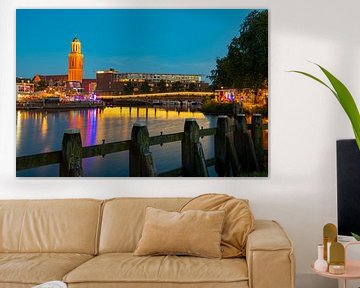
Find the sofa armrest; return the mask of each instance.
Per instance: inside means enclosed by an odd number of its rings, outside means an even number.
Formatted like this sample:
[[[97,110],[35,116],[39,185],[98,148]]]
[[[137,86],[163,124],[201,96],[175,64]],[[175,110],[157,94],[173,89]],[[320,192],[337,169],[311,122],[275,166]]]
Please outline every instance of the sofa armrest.
[[[282,227],[277,222],[268,220],[255,220],[255,229],[248,237],[246,251],[246,258],[248,267],[249,281],[249,288],[266,288],[270,287],[283,288],[294,288],[295,286],[294,282],[295,262],[293,252],[293,246],[291,241]]]

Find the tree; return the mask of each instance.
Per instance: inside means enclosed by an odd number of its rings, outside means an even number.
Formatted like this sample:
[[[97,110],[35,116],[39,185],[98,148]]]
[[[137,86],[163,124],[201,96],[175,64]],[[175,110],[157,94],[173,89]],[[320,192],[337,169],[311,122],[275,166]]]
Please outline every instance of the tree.
[[[177,81],[173,83],[171,87],[171,90],[174,92],[178,92],[182,90],[182,83],[179,81]]]
[[[44,90],[49,86],[45,80],[40,80],[39,83],[38,81],[36,85],[35,83],[35,91],[42,91]]]
[[[140,87],[140,92],[144,94],[149,93],[151,89],[149,84],[147,80],[146,80],[143,82],[142,83]]]
[[[160,80],[157,86],[158,87],[158,91],[161,93],[167,92],[167,90],[166,81],[162,79],[163,80]]]
[[[130,95],[134,93],[133,92],[134,87],[133,83],[129,81],[129,83],[128,81],[125,85],[124,83],[123,93],[126,95]]]
[[[194,83],[190,83],[189,85],[189,89],[188,87],[189,91],[196,91],[197,89],[197,85]]]
[[[240,28],[240,36],[234,37],[228,47],[228,52],[225,57],[216,59],[216,68],[212,71],[209,77],[212,81],[212,85],[214,89],[223,87],[242,88],[250,88],[257,89],[262,87],[266,87],[268,76],[268,10],[253,10],[246,18]]]

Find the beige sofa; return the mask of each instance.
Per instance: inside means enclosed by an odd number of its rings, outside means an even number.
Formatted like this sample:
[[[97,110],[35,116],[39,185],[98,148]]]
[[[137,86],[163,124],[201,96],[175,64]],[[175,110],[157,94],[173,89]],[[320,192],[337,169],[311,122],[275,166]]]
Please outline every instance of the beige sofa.
[[[294,259],[291,241],[278,223],[267,220],[255,220],[255,230],[248,236],[246,258],[217,259],[183,256],[133,256],[133,252],[141,236],[145,207],[150,206],[171,211],[178,211],[189,199],[183,198],[117,198],[104,201],[91,199],[43,200],[0,200],[0,287],[28,287],[51,280],[61,280],[67,283],[69,287],[79,288],[86,287],[110,287],[133,288],[137,287],[158,288],[201,288],[240,288],[244,287],[259,288],[294,288]]]

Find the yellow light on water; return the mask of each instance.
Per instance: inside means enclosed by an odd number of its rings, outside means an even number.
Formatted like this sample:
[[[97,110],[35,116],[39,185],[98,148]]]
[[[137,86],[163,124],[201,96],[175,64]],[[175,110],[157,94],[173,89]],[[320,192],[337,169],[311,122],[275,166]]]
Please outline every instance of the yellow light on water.
[[[168,109],[168,110],[161,108],[157,108],[149,107],[151,108],[141,107],[116,107],[112,108],[105,108],[103,113],[102,113],[101,117],[106,118],[119,118],[119,114],[121,118],[151,118],[173,120],[183,118],[183,119],[187,118],[204,119],[205,117],[201,112],[181,111],[172,110]]]

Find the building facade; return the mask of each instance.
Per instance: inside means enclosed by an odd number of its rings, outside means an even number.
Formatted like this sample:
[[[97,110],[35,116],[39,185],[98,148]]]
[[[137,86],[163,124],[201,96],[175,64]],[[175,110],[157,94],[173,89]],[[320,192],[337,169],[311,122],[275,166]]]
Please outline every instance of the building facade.
[[[236,102],[249,103],[263,105],[267,105],[268,103],[268,89],[266,88],[256,90],[248,88],[239,89],[230,88],[226,89],[215,90],[216,96],[215,98],[217,102],[230,103]]]
[[[72,41],[71,46],[71,51],[68,55],[68,81],[77,81],[82,82],[83,78],[83,60],[84,56],[81,52],[81,43],[78,38],[75,37]]]
[[[85,93],[91,93],[95,92],[96,88],[96,79],[83,79],[82,82],[82,86],[84,90]]]
[[[43,81],[49,86],[64,86],[68,78],[68,75],[65,74],[61,75],[38,75],[38,74],[34,76],[32,80],[35,83],[40,83],[38,82]]]
[[[123,95],[149,93],[160,93],[182,91],[203,91],[207,89],[209,85],[202,80],[202,76],[197,74],[178,74],[156,73],[121,73],[113,69],[108,69],[110,70],[97,71],[96,76],[96,81],[97,85],[96,89],[97,93],[104,95]]]
[[[30,94],[34,93],[34,85],[31,80],[32,79],[22,78],[16,78],[16,94]]]

